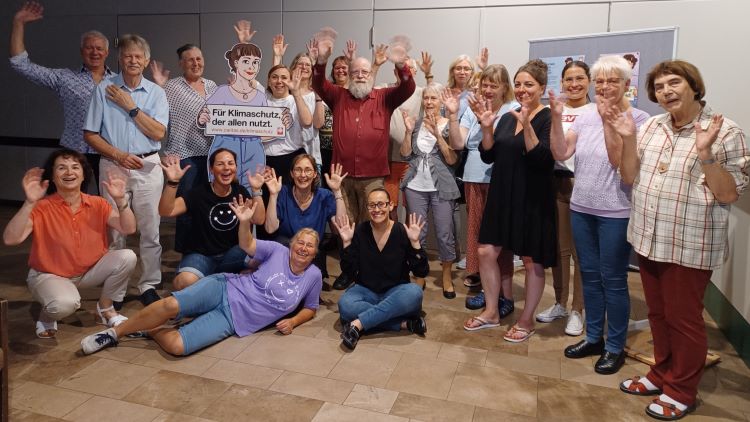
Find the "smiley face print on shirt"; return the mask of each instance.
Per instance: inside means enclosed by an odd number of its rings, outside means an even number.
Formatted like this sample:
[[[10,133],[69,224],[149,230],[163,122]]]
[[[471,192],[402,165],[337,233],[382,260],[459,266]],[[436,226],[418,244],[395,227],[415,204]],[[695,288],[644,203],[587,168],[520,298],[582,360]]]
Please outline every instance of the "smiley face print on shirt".
[[[228,202],[226,203],[220,203],[213,206],[209,213],[209,222],[212,228],[218,231],[227,231],[235,229],[238,225],[238,221],[237,217],[231,209]]]

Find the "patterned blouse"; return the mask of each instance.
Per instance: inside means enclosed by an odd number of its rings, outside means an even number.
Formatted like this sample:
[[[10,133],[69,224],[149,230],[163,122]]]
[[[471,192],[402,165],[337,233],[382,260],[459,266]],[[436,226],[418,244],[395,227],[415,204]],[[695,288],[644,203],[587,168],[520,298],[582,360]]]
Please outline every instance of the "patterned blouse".
[[[170,107],[169,116],[169,134],[165,153],[178,155],[182,159],[195,156],[207,156],[212,137],[204,136],[203,130],[197,126],[197,118],[208,97],[218,88],[214,81],[202,78],[206,95],[202,96],[190,86],[184,76],[168,80],[164,87]]]

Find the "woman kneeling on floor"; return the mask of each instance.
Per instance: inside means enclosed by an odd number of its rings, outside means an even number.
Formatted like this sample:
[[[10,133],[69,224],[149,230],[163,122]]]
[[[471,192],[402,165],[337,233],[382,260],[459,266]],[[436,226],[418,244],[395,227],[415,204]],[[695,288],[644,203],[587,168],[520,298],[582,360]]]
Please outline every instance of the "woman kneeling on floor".
[[[250,222],[256,207],[254,203],[239,196],[230,206],[240,222],[239,233],[240,245],[247,254],[260,263],[259,268],[251,274],[217,274],[204,278],[184,289],[145,308],[123,324],[86,337],[81,342],[83,353],[89,354],[117,344],[119,338],[129,334],[146,331],[166,352],[175,355],[188,355],[232,335],[245,336],[260,330],[275,321],[277,330],[283,334],[291,334],[295,327],[313,318],[318,308],[322,281],[321,274],[317,267],[311,265],[316,254],[319,241],[318,235],[313,229],[305,228],[297,232],[291,241],[289,249],[275,242],[254,239],[250,230]],[[191,322],[178,328],[162,327],[170,318],[194,317]],[[296,310],[302,303],[302,308],[291,317],[285,317]]]
[[[341,269],[355,284],[344,292],[338,303],[343,330],[341,336],[343,345],[351,351],[355,348],[362,332],[382,330],[397,331],[404,329],[422,336],[426,331],[426,323],[420,315],[422,300],[422,288],[409,280],[410,271],[417,277],[425,277],[429,271],[427,256],[420,243],[420,233],[425,223],[419,215],[411,214],[408,225],[395,222],[389,218],[392,206],[386,189],[378,188],[368,193],[367,206],[370,221],[361,223],[355,228],[350,224],[346,215],[334,222],[343,242]]]

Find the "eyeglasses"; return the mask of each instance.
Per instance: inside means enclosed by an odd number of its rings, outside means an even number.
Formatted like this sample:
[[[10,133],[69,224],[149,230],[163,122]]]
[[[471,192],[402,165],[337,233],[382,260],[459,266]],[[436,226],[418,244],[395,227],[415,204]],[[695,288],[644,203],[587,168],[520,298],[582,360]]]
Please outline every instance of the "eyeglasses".
[[[456,71],[462,71],[469,72],[473,71],[473,68],[468,66],[457,66],[453,68]]]
[[[310,168],[294,168],[293,170],[294,174],[298,176],[303,174],[307,176],[310,176],[314,174],[314,169]]]
[[[365,77],[369,76],[371,72],[367,70],[353,70],[355,71],[350,71],[350,74],[353,76],[361,76]]]
[[[368,210],[383,209],[387,208],[389,206],[389,202],[384,202],[380,201],[382,202],[373,202],[367,203],[367,206]]]
[[[595,85],[598,86],[602,86],[606,84],[609,85],[616,85],[620,83],[623,79],[621,78],[610,78],[605,80],[603,79],[596,79],[595,81]]]

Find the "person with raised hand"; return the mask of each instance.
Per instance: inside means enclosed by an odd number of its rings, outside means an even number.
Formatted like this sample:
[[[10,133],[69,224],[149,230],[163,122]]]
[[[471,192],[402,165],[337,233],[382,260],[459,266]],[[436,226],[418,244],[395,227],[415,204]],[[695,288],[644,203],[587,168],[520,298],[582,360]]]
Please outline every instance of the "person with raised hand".
[[[428,212],[431,212],[437,238],[442,269],[441,284],[444,298],[453,299],[457,296],[453,287],[452,266],[456,258],[453,216],[455,201],[460,195],[451,167],[456,163],[457,157],[455,152],[443,137],[443,133],[448,124],[448,119],[440,115],[442,86],[432,83],[422,89],[422,102],[421,113],[424,117],[417,121],[402,110],[405,126],[405,131],[400,150],[401,156],[408,161],[409,167],[400,185],[403,192],[409,213],[418,215],[427,221]],[[425,245],[428,227],[426,223],[420,235],[420,244]]]
[[[575,153],[576,182],[573,188],[570,201],[572,230],[581,270],[586,326],[586,338],[565,349],[565,357],[575,359],[598,355],[594,368],[598,374],[611,374],[617,372],[625,362],[624,350],[630,311],[630,298],[628,290],[627,273],[631,249],[627,239],[627,229],[630,213],[630,187],[623,183],[618,170],[622,148],[622,139],[606,121],[603,116],[609,110],[618,113],[632,113],[640,127],[648,118],[648,114],[632,107],[625,95],[629,86],[632,69],[624,58],[617,56],[603,56],[593,65],[591,74],[595,85],[597,107],[579,116],[567,131],[563,133],[562,118],[565,105],[550,92],[550,109],[552,114],[551,143],[555,160],[567,160]],[[604,332],[605,320],[607,325],[605,341]]]
[[[552,270],[555,301],[553,305],[536,315],[536,320],[545,323],[567,316],[565,334],[576,336],[583,334],[583,298],[580,266],[574,244],[570,216],[570,200],[574,184],[575,157],[572,156],[566,160],[556,161],[554,172],[555,191],[557,207],[558,233],[558,263]],[[562,69],[562,92],[556,103],[564,103],[561,116],[563,133],[567,131],[579,116],[597,107],[594,103],[589,102],[589,86],[591,82],[589,66],[584,61],[570,61]],[[569,313],[567,309],[571,276],[570,272],[571,256],[575,267],[572,287],[573,297]]]
[[[82,193],[93,176],[90,165],[82,153],[68,149],[54,151],[47,159],[44,168],[33,168],[27,171],[22,181],[25,198],[23,205],[11,219],[3,232],[3,240],[5,245],[18,245],[31,235],[32,241],[29,262],[28,286],[34,298],[42,307],[36,326],[36,335],[40,338],[54,338],[58,329],[57,321],[71,315],[80,307],[81,299],[78,289],[102,286],[102,291],[96,307],[101,323],[111,327],[118,325],[127,319],[113,308],[113,301],[123,301],[128,285],[128,280],[136,264],[136,255],[130,249],[108,250],[108,228],[124,234],[132,234],[136,228],[135,217],[126,198],[125,177],[112,169],[101,183],[117,206],[113,207],[103,198]]]
[[[226,149],[219,149],[210,155],[208,162],[213,176],[213,181],[205,181],[182,196],[176,196],[177,186],[190,168],[183,167],[178,156],[165,156],[162,165],[167,181],[159,202],[159,214],[166,217],[176,217],[187,214],[191,217],[191,235],[187,239],[182,258],[175,272],[175,277],[172,282],[173,290],[181,290],[210,275],[224,272],[237,273],[246,268],[245,262],[246,254],[238,245],[238,229],[239,223],[230,206],[232,199],[241,196],[252,199],[255,203],[255,211],[251,222],[256,225],[263,224],[265,217],[265,210],[261,196],[264,179],[262,173],[247,174],[251,192],[237,182],[237,171],[236,156],[234,152]]]
[[[233,335],[242,337],[261,330],[272,323],[282,335],[290,335],[295,328],[313,318],[319,306],[321,279],[319,270],[311,265],[318,245],[318,237],[314,230],[305,227],[295,234],[289,248],[275,242],[254,239],[250,226],[257,203],[239,196],[233,199],[229,206],[239,222],[239,243],[243,251],[259,263],[259,268],[250,274],[219,273],[202,279],[190,286],[148,306],[121,325],[82,338],[81,347],[84,354],[92,354],[104,348],[117,345],[119,340],[128,334],[142,333],[151,338],[167,353],[178,356],[188,355]],[[177,328],[163,326],[171,319],[181,319],[185,317],[193,318],[190,322]]]
[[[522,107],[508,111],[496,123],[496,115],[486,102],[477,101],[474,105],[482,131],[482,140],[479,146],[480,156],[485,163],[493,163],[487,202],[480,227],[478,252],[481,281],[487,298],[498,298],[502,279],[513,271],[512,260],[513,253],[523,258],[526,271],[525,307],[522,314],[504,335],[505,341],[522,342],[534,334],[534,313],[544,289],[544,268],[554,266],[556,256],[556,226],[552,188],[552,171],[554,163],[549,147],[550,111],[541,104],[541,97],[547,82],[547,65],[539,60],[531,60],[519,68],[514,77],[514,95]],[[484,311],[465,322],[464,329],[471,331],[500,326],[500,305],[494,300],[487,300]]]
[[[645,411],[649,416],[664,420],[677,420],[696,409],[698,387],[703,373],[708,347],[703,312],[704,295],[713,272],[726,262],[730,207],[747,188],[750,177],[750,155],[743,130],[733,121],[716,112],[705,102],[706,88],[699,70],[691,63],[681,60],[668,60],[654,65],[646,79],[648,98],[661,106],[665,113],[649,118],[638,132],[634,113],[607,112],[606,119],[623,140],[620,172],[624,183],[633,184],[631,216],[627,236],[637,255],[653,340],[655,363],[645,376],[636,376],[621,382],[620,389],[628,394],[657,396]]]
[[[320,41],[316,39],[310,50],[317,58],[313,71],[313,90],[323,99],[333,112],[333,139],[334,147],[333,162],[341,164],[344,170],[349,176],[343,181],[342,192],[351,221],[364,221],[367,217],[367,194],[370,190],[384,187],[383,178],[390,173],[389,166],[388,148],[390,140],[388,130],[392,113],[400,105],[414,92],[415,85],[412,75],[406,63],[407,57],[404,51],[391,52],[390,58],[400,73],[401,83],[395,87],[373,90],[374,82],[370,61],[362,57],[358,57],[352,61],[349,71],[349,89],[334,85],[325,79],[325,69],[332,50],[331,40]],[[345,288],[351,283],[343,278],[334,283],[335,288]]]
[[[406,330],[422,336],[427,330],[425,319],[420,315],[423,293],[421,287],[409,280],[409,272],[418,277],[425,277],[429,271],[427,256],[419,241],[425,222],[420,216],[411,213],[406,224],[395,222],[389,217],[391,203],[387,191],[381,188],[371,191],[368,196],[369,221],[363,222],[355,226],[345,215],[335,220],[335,225],[340,234],[344,246],[341,259],[341,267],[355,284],[344,292],[338,302],[342,331],[341,336],[343,346],[350,350],[354,350],[362,334],[385,330],[392,331]]]
[[[34,1],[26,1],[13,17],[10,42],[10,67],[29,81],[54,91],[62,105],[64,128],[60,138],[60,145],[65,148],[69,148],[85,154],[93,170],[95,184],[99,184],[99,167],[100,153],[85,142],[83,135],[84,119],[93,93],[99,82],[115,75],[105,64],[109,53],[109,42],[107,37],[99,31],[91,30],[82,34],[80,41],[80,55],[83,65],[77,69],[54,69],[42,66],[31,61],[24,41],[26,24],[43,19],[44,8],[41,3]]]
[[[479,230],[487,199],[493,165],[483,162],[480,156],[479,148],[482,138],[481,124],[476,114],[470,109],[461,116],[461,98],[453,89],[447,88],[443,91],[442,99],[448,120],[449,144],[456,151],[465,150],[466,157],[464,162],[462,178],[466,200],[467,220],[466,262],[464,284],[467,288],[481,286],[479,268],[478,245]],[[495,64],[487,67],[481,72],[479,93],[475,96],[467,94],[466,103],[475,103],[475,110],[480,103],[487,105],[495,117],[494,128],[501,117],[507,112],[518,105],[513,99],[513,91],[507,69],[503,65]],[[500,318],[504,318],[514,310],[512,291],[512,270],[503,271],[499,298]],[[466,299],[466,308],[471,309],[479,309],[485,307],[486,297],[483,291],[476,295]],[[503,262],[512,268],[512,257],[505,256]],[[464,70],[455,70],[455,81],[459,80]],[[466,65],[459,62],[454,69]]]
[[[309,227],[315,230],[320,238],[324,235],[326,224],[335,216],[341,217],[346,214],[346,210],[340,188],[342,183],[346,176],[340,164],[331,165],[329,174],[324,175],[330,190],[319,187],[320,177],[314,158],[308,154],[300,154],[293,159],[292,168],[289,174],[292,183],[291,187],[282,183],[282,176],[277,177],[274,168],[269,168],[264,176],[266,185],[269,195],[265,224],[265,231],[270,235],[271,239],[283,244],[288,244],[291,237],[300,229],[304,227]],[[321,269],[323,280],[328,278],[325,251],[319,251],[314,263]]]

